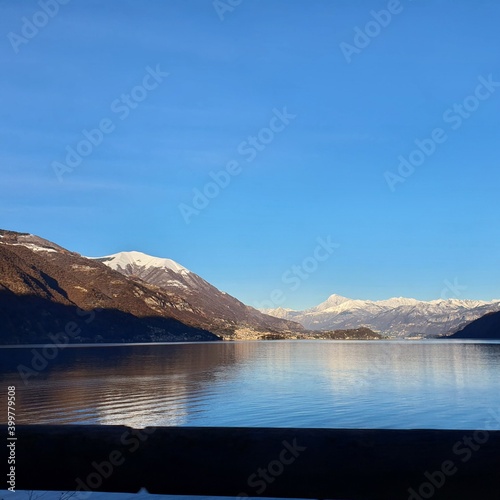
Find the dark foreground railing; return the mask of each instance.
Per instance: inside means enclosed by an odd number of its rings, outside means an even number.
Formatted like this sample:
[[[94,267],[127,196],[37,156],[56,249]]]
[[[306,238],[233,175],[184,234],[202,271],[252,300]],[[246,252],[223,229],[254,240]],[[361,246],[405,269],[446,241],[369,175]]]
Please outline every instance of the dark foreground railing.
[[[137,430],[120,426],[17,426],[15,446],[15,490],[38,490],[81,491],[84,499],[87,491],[136,492],[145,487],[150,493],[162,494],[281,497],[285,498],[415,500],[432,498],[477,500],[500,499],[500,431],[382,430],[238,428],[192,428],[166,427]],[[2,434],[6,436],[7,428],[1,425]]]

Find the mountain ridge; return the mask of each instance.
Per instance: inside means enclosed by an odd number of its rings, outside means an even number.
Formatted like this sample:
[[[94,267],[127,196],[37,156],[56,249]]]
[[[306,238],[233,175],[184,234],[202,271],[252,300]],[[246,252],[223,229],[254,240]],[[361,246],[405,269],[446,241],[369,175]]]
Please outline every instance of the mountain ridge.
[[[387,336],[396,337],[419,336],[441,336],[451,335],[471,322],[490,312],[500,311],[500,301],[486,301],[451,299],[437,299],[430,301],[421,301],[413,298],[397,297],[376,301],[357,299],[350,299],[333,293],[323,302],[311,308],[301,311],[281,308],[261,310],[267,314],[299,322],[306,328],[317,330],[344,328],[348,329],[366,327]]]
[[[80,333],[67,340],[78,342],[99,342],[220,340],[215,334],[189,323],[189,316],[181,313],[178,306],[182,304],[179,299],[166,293],[162,293],[144,284],[127,280],[120,274],[99,263],[91,261],[38,237],[2,231],[0,237],[0,319],[2,326],[1,341],[6,344],[48,342],[51,336],[65,331],[83,315],[94,312],[92,320]]]
[[[33,343],[36,339],[47,342],[49,333],[64,328],[79,311],[103,310],[82,335],[72,339],[76,342],[172,341],[257,339],[276,334],[300,337],[306,331],[300,324],[265,315],[216,288],[175,261],[148,256],[140,252],[123,252],[101,258],[89,259],[35,235],[4,230],[0,230],[0,319],[4,327],[2,337],[4,343]],[[143,259],[145,266],[136,266]]]
[[[188,303],[193,304],[206,313],[200,315],[201,325],[211,322],[213,329],[215,321],[215,331],[227,339],[248,338],[252,330],[266,335],[276,333],[294,333],[298,334],[306,330],[298,323],[266,315],[254,308],[243,303],[225,292],[221,291],[196,274],[171,259],[164,259],[150,256],[141,252],[134,251],[130,252],[121,252],[109,256],[91,258],[98,261],[132,279],[139,279],[151,285],[176,294],[183,298]]]
[[[452,335],[451,338],[456,339],[491,339],[500,340],[500,312],[491,312],[475,320],[467,325],[462,329]]]

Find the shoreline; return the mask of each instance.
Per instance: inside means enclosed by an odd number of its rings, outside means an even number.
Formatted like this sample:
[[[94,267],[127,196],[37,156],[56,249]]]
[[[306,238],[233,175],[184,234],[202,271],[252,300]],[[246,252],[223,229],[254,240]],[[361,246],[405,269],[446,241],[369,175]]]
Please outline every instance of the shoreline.
[[[500,344],[500,340],[492,339],[448,339],[444,338],[440,339],[401,339],[397,338],[391,339],[311,339],[285,339],[273,340],[251,339],[246,340],[244,339],[213,341],[190,341],[168,342],[129,342],[123,343],[119,342],[115,343],[78,343],[59,345],[51,343],[37,344],[14,344],[0,345],[0,349],[46,348],[48,346],[56,346],[60,349],[69,348],[84,348],[117,347],[152,346],[197,345],[214,345],[255,342],[263,343],[304,342],[352,343],[387,343],[436,344],[440,343],[471,344]]]

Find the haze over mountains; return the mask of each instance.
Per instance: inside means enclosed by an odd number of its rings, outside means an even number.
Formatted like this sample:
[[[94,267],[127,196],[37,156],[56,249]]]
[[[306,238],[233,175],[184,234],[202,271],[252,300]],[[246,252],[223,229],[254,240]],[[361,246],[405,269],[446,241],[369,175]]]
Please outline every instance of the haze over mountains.
[[[281,318],[299,322],[306,328],[314,330],[333,329],[341,328],[348,329],[363,327],[367,327],[386,336],[394,337],[429,336],[445,336],[453,334],[471,322],[490,312],[500,311],[500,301],[486,302],[482,301],[451,299],[446,300],[440,299],[427,302],[409,298],[394,298],[380,301],[360,300],[351,299],[333,294],[324,302],[315,307],[302,311],[280,308],[262,310],[268,314]]]

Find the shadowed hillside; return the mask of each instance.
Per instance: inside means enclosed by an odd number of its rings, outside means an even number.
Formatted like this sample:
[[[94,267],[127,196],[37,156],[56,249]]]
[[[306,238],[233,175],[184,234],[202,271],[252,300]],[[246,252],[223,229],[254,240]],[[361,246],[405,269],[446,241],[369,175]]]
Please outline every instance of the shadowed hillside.
[[[464,328],[453,335],[449,338],[464,339],[496,339],[500,340],[500,312],[490,313],[476,320],[469,324]]]

